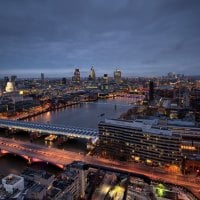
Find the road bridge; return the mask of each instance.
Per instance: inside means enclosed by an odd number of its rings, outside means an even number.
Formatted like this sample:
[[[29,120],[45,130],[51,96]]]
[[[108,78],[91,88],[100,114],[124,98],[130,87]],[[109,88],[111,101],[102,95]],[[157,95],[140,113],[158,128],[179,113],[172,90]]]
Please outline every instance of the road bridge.
[[[123,162],[110,160],[98,157],[94,157],[81,154],[76,152],[72,152],[64,150],[60,150],[55,148],[50,148],[43,146],[25,142],[19,141],[12,139],[4,138],[0,137],[0,146],[1,154],[11,153],[19,155],[31,162],[45,161],[46,162],[51,163],[55,165],[63,168],[70,163],[74,161],[81,161],[89,164],[94,166],[95,165],[100,167],[109,168],[113,168],[117,170],[120,170],[131,173],[136,173],[147,176],[151,179],[158,180],[175,184],[183,186],[190,189],[194,193],[200,198],[199,189],[199,183],[195,183],[190,181],[191,177],[183,176],[172,174],[163,173],[155,171],[149,168],[145,169],[141,168],[140,165],[135,164],[127,162],[125,163]]]

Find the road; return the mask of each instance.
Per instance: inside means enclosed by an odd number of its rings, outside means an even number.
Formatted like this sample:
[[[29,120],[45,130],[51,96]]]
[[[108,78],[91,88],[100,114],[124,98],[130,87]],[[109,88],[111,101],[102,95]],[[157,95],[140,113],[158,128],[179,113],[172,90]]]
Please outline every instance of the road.
[[[200,198],[200,194],[199,192],[200,188],[198,183],[189,182],[186,176],[167,174],[162,173],[154,171],[154,172],[148,170],[150,169],[141,168],[137,165],[130,163],[124,163],[117,161],[110,160],[102,158],[85,155],[76,152],[72,152],[64,150],[60,150],[55,148],[47,148],[47,147],[30,143],[19,141],[12,139],[4,138],[0,137],[0,146],[1,150],[7,151],[15,154],[22,155],[25,157],[29,157],[34,162],[39,160],[51,163],[60,166],[64,166],[74,161],[82,161],[87,163],[92,164],[108,167],[129,172],[143,174],[149,177],[154,180],[159,180],[171,183],[189,188],[194,194]]]

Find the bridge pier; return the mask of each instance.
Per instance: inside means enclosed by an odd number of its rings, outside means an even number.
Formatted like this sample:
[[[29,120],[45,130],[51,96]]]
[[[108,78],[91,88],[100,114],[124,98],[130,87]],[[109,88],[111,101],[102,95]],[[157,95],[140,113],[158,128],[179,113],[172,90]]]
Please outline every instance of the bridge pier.
[[[0,149],[0,157],[4,156],[5,154],[10,153],[8,151]]]
[[[57,141],[58,145],[61,145],[69,139],[65,136],[58,136]]]
[[[41,133],[37,132],[30,132],[30,140],[32,141],[38,138],[39,137],[41,137]]]
[[[12,137],[15,132],[14,129],[10,128],[6,128],[4,132],[7,138],[8,137]]]

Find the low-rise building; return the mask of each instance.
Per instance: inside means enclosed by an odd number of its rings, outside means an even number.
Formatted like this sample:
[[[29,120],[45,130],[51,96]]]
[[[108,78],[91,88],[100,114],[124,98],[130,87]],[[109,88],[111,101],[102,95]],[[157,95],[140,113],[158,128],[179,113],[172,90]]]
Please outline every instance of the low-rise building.
[[[12,174],[11,174],[7,176],[2,179],[2,182],[3,186],[7,192],[12,194],[15,190],[20,190],[21,192],[24,188],[24,178],[20,176]]]
[[[33,200],[43,200],[45,197],[47,193],[47,187],[43,185],[36,183],[35,184],[31,186],[28,190],[26,197],[27,198]]]
[[[53,175],[43,170],[39,170],[37,171],[29,168],[25,170],[22,174],[22,175],[25,179],[30,180],[36,182],[45,186],[50,186],[54,180],[55,175]]]

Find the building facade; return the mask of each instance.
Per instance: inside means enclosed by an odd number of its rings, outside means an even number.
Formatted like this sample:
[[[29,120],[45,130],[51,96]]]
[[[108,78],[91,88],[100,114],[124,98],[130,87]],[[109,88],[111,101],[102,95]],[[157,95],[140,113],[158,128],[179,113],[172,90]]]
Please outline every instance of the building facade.
[[[80,71],[77,67],[74,72],[74,76],[72,77],[72,81],[78,83],[79,83],[81,78],[80,77]]]
[[[119,84],[120,83],[122,82],[121,77],[121,71],[117,69],[114,71],[114,78],[115,82]]]
[[[89,78],[90,81],[95,81],[96,77],[96,76],[93,66],[92,66],[90,71]]]
[[[157,123],[154,121],[137,120],[132,122],[128,121],[116,120],[109,120],[107,119],[103,122],[99,122],[99,145],[103,156],[108,157],[115,159],[126,160],[132,160],[140,162],[145,162],[152,165],[158,165],[175,164],[181,166],[182,161],[181,148],[181,137],[179,134],[175,134],[168,130],[155,125]]]

